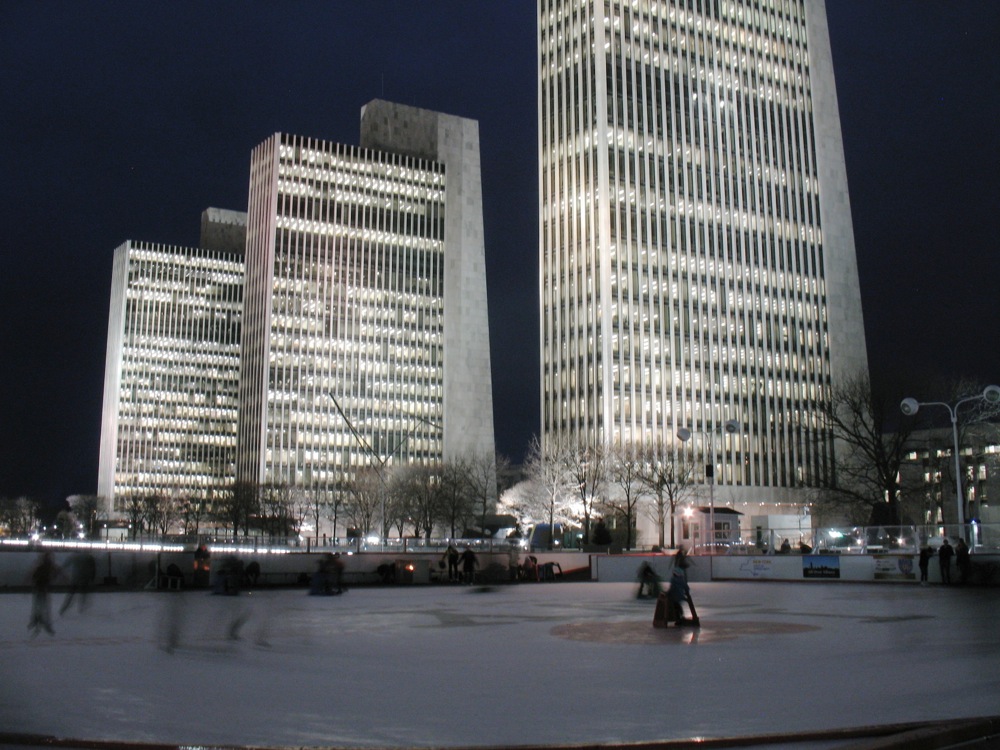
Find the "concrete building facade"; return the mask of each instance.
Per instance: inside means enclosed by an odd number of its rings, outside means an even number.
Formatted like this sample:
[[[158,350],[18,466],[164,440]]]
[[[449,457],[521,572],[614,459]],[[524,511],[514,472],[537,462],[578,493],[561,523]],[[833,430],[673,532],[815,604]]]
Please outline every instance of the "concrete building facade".
[[[715,475],[714,503],[758,515],[762,504],[781,513],[805,499],[798,488],[818,483],[832,472],[835,446],[819,415],[838,382],[868,369],[852,225],[824,3],[818,0],[538,0],[541,359],[542,433],[547,444],[566,439],[587,444],[638,444],[660,441],[699,465],[699,505],[709,497],[706,476]],[[691,431],[686,443],[675,438],[682,428]]]
[[[182,501],[208,501],[232,481],[235,468],[240,332],[244,275],[243,252],[235,249],[245,228],[245,213],[209,209],[203,217],[203,243],[210,242],[216,229],[237,237],[227,249],[189,248],[128,240],[115,250],[107,347],[98,486],[98,492],[114,516],[122,516],[129,502],[155,496]]]
[[[279,133],[264,141],[252,154],[248,219],[247,266],[240,388],[238,479],[254,483],[283,485],[311,495],[335,492],[362,470],[384,464],[434,464],[470,451],[493,453],[493,424],[477,125],[474,121],[375,100],[362,109],[360,147]]]

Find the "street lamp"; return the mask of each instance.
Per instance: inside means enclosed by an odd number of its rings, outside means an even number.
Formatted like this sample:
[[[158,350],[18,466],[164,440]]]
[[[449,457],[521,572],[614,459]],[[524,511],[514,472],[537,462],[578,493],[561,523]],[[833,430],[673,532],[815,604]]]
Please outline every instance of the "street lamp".
[[[712,543],[709,547],[710,556],[715,554],[714,543],[716,539],[714,520],[715,449],[714,438],[715,434],[722,432],[733,435],[739,431],[740,425],[737,420],[728,420],[720,427],[716,427],[698,434],[709,435],[711,450],[711,463],[705,463],[706,477],[709,485],[710,497],[710,526]],[[677,436],[683,443],[689,441],[695,433],[686,428],[680,428],[677,432]]]
[[[957,518],[961,537],[965,535],[964,495],[962,490],[958,432],[957,427],[957,413],[959,406],[965,403],[983,400],[990,404],[1000,404],[1000,386],[994,385],[988,385],[981,394],[960,399],[953,405],[943,402],[919,402],[913,398],[904,398],[899,406],[903,414],[907,416],[914,416],[922,406],[942,406],[948,410],[952,424],[954,472],[956,485]]]

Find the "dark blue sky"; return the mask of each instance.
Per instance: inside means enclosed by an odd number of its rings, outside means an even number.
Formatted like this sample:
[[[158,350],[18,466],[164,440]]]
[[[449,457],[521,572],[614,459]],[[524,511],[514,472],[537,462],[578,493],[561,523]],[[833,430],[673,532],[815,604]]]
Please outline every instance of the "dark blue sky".
[[[467,1],[220,2],[78,3],[44,1],[0,3],[0,89],[5,93],[0,125],[2,147],[0,317],[0,495],[28,494],[51,502],[73,493],[95,493],[112,252],[125,238],[185,245],[197,243],[200,213],[208,206],[245,210],[250,149],[276,130],[357,144],[360,106],[378,97],[477,119],[480,124],[498,449],[518,459],[538,425],[537,216],[535,29],[533,0]],[[874,377],[902,395],[945,399],[946,381],[959,376],[1000,381],[1000,250],[996,217],[1000,211],[1000,55],[994,38],[1000,29],[1000,4],[992,0],[828,0],[871,364]]]

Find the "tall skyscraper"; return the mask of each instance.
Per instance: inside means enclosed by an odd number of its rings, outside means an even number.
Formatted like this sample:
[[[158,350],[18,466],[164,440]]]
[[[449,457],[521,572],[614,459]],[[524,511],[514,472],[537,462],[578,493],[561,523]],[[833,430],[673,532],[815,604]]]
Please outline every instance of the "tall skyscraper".
[[[834,446],[818,415],[835,385],[867,366],[854,242],[824,1],[820,0],[538,0],[542,426],[546,442],[565,437],[604,444],[670,440],[684,427],[692,439],[676,446],[715,475],[715,500],[727,504],[790,503],[802,499],[794,490],[831,474]],[[732,435],[721,428],[732,419]]]
[[[202,217],[202,248],[187,248],[155,243],[127,241],[116,249],[114,255],[97,494],[111,502],[110,512],[121,516],[129,500],[157,496],[184,501],[207,500],[231,483],[235,468],[240,329],[243,287],[243,242],[246,214],[209,208]]]
[[[307,492],[335,490],[360,470],[383,462],[432,464],[467,452],[492,453],[494,444],[477,122],[377,100],[362,108],[360,147],[279,133],[259,145],[252,153],[240,396],[238,477],[244,481],[281,484]]]

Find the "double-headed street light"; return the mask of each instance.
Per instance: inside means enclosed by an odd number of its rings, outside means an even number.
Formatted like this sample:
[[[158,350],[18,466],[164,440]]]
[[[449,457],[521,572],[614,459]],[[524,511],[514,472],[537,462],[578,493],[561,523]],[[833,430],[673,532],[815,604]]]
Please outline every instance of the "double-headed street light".
[[[716,535],[714,519],[714,505],[715,461],[716,457],[714,437],[718,433],[724,432],[728,434],[736,434],[740,428],[740,423],[736,420],[728,420],[722,425],[703,432],[694,432],[686,428],[680,428],[677,432],[677,436],[683,443],[689,441],[695,433],[709,436],[710,450],[710,463],[705,462],[705,469],[706,479],[709,485],[710,498],[710,514],[709,525],[711,532],[709,550],[710,555],[715,555],[715,547]]]
[[[913,398],[904,398],[900,405],[902,413],[907,416],[914,416],[922,406],[942,406],[948,410],[952,425],[954,470],[956,486],[956,497],[958,516],[958,524],[961,536],[966,536],[965,529],[964,497],[962,488],[957,421],[957,411],[962,404],[981,400],[991,404],[1000,404],[1000,386],[990,385],[984,389],[983,393],[960,399],[953,405],[943,402],[919,402]]]

